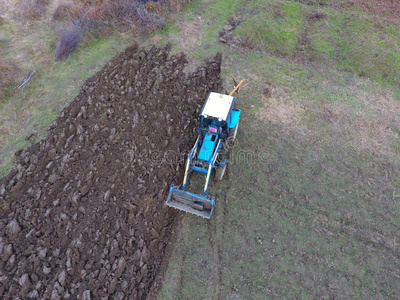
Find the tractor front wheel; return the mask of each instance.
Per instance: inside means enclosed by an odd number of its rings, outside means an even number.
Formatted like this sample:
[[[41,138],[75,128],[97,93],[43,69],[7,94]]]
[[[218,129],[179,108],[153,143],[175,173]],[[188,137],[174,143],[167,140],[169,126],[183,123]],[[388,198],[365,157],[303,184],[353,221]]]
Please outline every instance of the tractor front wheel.
[[[226,170],[227,165],[226,164],[223,166],[218,166],[216,170],[215,179],[216,181],[220,181],[222,180]]]

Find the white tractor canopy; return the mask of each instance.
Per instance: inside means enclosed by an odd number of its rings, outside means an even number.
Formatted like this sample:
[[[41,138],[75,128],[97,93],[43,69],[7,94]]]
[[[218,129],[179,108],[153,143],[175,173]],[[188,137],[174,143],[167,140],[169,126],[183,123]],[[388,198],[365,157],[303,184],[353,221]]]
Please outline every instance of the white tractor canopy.
[[[211,117],[218,119],[220,121],[227,121],[230,112],[234,101],[235,97],[219,93],[211,92],[208,97],[206,102],[200,115],[206,118]]]

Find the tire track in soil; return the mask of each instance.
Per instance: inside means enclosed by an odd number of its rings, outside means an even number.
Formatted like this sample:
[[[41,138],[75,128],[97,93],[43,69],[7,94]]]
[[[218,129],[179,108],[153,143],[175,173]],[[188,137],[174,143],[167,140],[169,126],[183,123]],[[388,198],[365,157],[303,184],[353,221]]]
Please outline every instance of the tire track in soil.
[[[223,200],[221,204],[223,204],[222,211],[223,211],[222,216],[221,233],[221,237],[217,237],[217,223],[215,220],[214,222],[208,221],[209,241],[213,251],[213,256],[215,263],[216,268],[215,269],[215,274],[217,274],[217,281],[216,279],[217,284],[214,285],[214,290],[213,294],[217,297],[214,298],[220,300],[222,299],[222,290],[223,285],[222,274],[222,256],[221,241],[223,241],[225,232],[225,226],[227,211],[227,198],[224,192]],[[219,210],[215,209],[213,219],[218,220],[219,214],[216,212]]]
[[[157,292],[161,285],[162,275],[168,266],[165,259],[171,252],[171,236],[175,230],[179,214],[163,205],[169,185],[182,177],[183,163],[171,165],[155,158],[153,153],[184,153],[196,135],[188,129],[195,127],[196,117],[207,94],[211,91],[220,91],[220,54],[189,75],[183,72],[187,61],[184,54],[170,56],[168,47],[146,49],[133,45],[106,64],[102,70],[86,81],[78,95],[49,128],[47,138],[17,153],[15,166],[6,177],[0,179],[0,202],[3,206],[0,213],[0,299],[11,299],[146,299]]]
[[[185,268],[186,262],[187,252],[185,251],[182,255],[182,262],[179,274],[178,283],[178,291],[179,299],[184,299],[182,290],[183,290],[185,274]]]
[[[219,201],[220,205],[219,208],[222,209],[222,221],[220,227],[221,231],[221,235],[218,239],[217,232],[217,221],[213,221],[215,225],[213,230],[210,229],[212,223],[209,220],[209,229],[210,243],[213,250],[214,257],[217,266],[216,271],[218,284],[214,288],[214,295],[216,295],[215,299],[222,300],[222,290],[223,284],[222,273],[222,250],[221,241],[223,244],[225,236],[226,218],[228,214],[228,207],[227,196],[229,187],[227,187],[222,189],[220,194],[216,194],[216,199],[224,199]],[[225,158],[229,161],[231,157],[232,153],[229,147],[226,149],[224,149],[220,156],[226,156]],[[226,171],[223,180],[229,180],[229,165]],[[215,209],[214,214],[214,219],[218,221],[218,211],[219,210]]]

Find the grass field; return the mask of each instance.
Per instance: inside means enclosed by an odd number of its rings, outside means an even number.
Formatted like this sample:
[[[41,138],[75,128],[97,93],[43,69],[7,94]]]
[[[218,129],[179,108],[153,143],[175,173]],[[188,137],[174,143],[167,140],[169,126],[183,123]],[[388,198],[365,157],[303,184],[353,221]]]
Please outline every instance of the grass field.
[[[104,64],[127,46],[132,43],[132,36],[118,35],[107,38],[92,40],[79,46],[69,60],[65,61],[53,62],[53,55],[57,39],[56,35],[50,27],[44,22],[40,22],[32,29],[34,25],[22,23],[11,19],[1,27],[0,41],[4,42],[4,56],[15,59],[22,70],[37,70],[36,74],[26,87],[12,92],[0,99],[0,176],[7,174],[13,164],[13,153],[20,148],[25,147],[45,136],[47,127],[57,118],[60,112],[77,94],[84,81],[102,68]],[[21,80],[25,72],[21,71]],[[25,139],[31,136],[30,141]]]
[[[185,51],[189,56],[192,68],[201,60],[223,52],[223,80],[228,91],[232,86],[232,79],[246,78],[246,84],[240,91],[239,106],[243,111],[238,137],[238,144],[231,152],[229,169],[224,182],[210,186],[210,194],[217,196],[216,208],[211,221],[188,215],[184,216],[159,299],[397,299],[400,292],[400,158],[400,86],[400,45],[399,26],[365,15],[360,9],[341,6],[345,1],[322,1],[222,0],[192,0],[180,14],[171,17],[165,29],[140,42],[147,44],[173,44],[173,52]],[[47,127],[79,89],[82,82],[131,41],[130,37],[116,36],[81,45],[67,62],[59,62],[43,69],[25,90],[1,100],[0,123],[0,177],[10,169],[13,152],[28,143],[25,138],[32,133],[43,136]],[[233,33],[233,42],[228,44],[218,42],[218,34],[231,17],[242,19]],[[51,59],[50,49],[42,55]],[[51,37],[47,42],[49,49],[54,42]]]
[[[246,86],[241,89],[239,105],[244,111],[238,136],[239,144],[232,150],[228,176],[223,182],[212,186],[210,192],[217,197],[216,211],[210,221],[187,215],[183,216],[182,227],[159,299],[396,299],[400,293],[399,250],[399,127],[399,64],[400,42],[396,25],[374,20],[358,10],[340,10],[331,6],[311,6],[291,1],[218,1],[192,1],[181,14],[156,40],[173,42],[177,51],[183,49],[196,62],[218,51],[224,53],[223,72],[226,88],[233,86],[231,79],[246,78]],[[251,46],[252,50],[218,42],[218,34],[230,17],[244,19],[233,33]],[[196,36],[190,44],[191,35],[187,28]]]

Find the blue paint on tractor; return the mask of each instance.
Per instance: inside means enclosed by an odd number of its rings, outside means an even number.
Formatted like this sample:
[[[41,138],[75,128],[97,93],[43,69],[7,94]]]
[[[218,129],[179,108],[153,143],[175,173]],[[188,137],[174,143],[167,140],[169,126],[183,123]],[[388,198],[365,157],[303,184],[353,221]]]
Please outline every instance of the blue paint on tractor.
[[[208,172],[208,170],[201,168],[193,166],[191,166],[190,169],[201,173],[207,174]]]
[[[230,127],[228,128],[235,128],[237,124],[240,117],[241,111],[240,109],[232,109],[228,126]]]
[[[227,159],[222,159],[219,163],[218,165],[222,167],[226,166],[228,161]]]
[[[207,133],[204,138],[203,143],[200,150],[198,157],[200,159],[207,161],[209,161],[214,152],[215,146],[218,140],[218,136],[217,134],[213,134]]]

